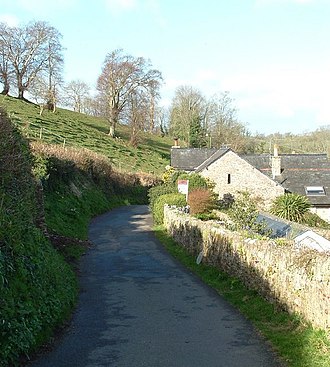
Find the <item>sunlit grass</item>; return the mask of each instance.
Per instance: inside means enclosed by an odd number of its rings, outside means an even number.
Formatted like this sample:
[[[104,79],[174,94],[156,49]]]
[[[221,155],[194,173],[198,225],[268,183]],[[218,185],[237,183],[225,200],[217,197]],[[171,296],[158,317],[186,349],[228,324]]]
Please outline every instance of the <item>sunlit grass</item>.
[[[47,143],[78,147],[83,147],[104,155],[110,159],[115,168],[128,172],[141,172],[161,174],[169,163],[170,155],[171,140],[160,136],[146,133],[141,133],[141,142],[137,149],[129,145],[129,139],[130,132],[128,126],[123,125],[119,125],[117,129],[117,138],[114,139],[108,136],[108,124],[106,120],[102,118],[90,116],[59,108],[53,113],[45,110],[41,116],[39,106],[34,104],[25,102],[14,98],[0,95],[0,106],[4,107],[13,121],[18,125],[25,136],[32,140],[40,140]]]

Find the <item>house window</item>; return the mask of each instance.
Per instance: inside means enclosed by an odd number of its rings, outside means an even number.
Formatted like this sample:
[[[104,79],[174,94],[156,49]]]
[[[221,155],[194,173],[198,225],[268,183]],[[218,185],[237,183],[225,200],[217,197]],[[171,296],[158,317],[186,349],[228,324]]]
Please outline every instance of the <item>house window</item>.
[[[326,195],[325,190],[323,186],[306,186],[305,189],[306,195],[309,196],[319,196]]]
[[[231,182],[231,174],[228,174],[227,177],[227,184],[230,184]]]

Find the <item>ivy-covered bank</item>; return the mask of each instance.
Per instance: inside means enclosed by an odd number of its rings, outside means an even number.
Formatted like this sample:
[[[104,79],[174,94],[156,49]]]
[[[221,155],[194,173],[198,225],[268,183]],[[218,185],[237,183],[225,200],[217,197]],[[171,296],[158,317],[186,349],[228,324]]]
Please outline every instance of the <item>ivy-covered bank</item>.
[[[57,326],[61,325],[70,315],[76,302],[78,291],[77,279],[73,268],[67,261],[82,252],[81,240],[87,239],[87,224],[93,216],[119,205],[145,203],[146,199],[147,186],[151,183],[150,178],[142,175],[119,174],[113,171],[108,159],[83,150],[65,149],[58,146],[50,146],[34,144],[31,149],[2,110],[0,110],[0,301],[0,367],[15,366],[30,355],[51,336]]]
[[[53,247],[42,231],[37,225],[38,219],[38,213],[36,195],[36,182],[31,172],[32,164],[32,158],[27,144],[10,122],[3,111],[0,111],[0,129],[1,133],[0,148],[0,297],[0,366],[16,365],[19,355],[27,354],[47,339],[54,328],[68,316],[75,302],[77,291],[76,279],[73,271],[63,258]]]

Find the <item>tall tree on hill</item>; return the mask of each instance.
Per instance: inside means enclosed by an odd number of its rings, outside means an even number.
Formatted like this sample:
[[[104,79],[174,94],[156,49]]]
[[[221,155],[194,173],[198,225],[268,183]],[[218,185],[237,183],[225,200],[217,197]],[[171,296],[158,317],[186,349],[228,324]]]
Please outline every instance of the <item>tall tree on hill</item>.
[[[109,124],[109,135],[114,137],[116,126],[120,119],[122,112],[130,100],[132,94],[136,94],[141,90],[148,90],[153,83],[158,83],[162,80],[161,73],[157,70],[151,68],[151,64],[142,57],[136,58],[130,55],[124,55],[122,50],[115,50],[106,56],[102,71],[97,83],[97,88],[106,106],[106,114]]]
[[[45,49],[45,57],[48,59],[44,69],[32,80],[29,91],[37,101],[41,101],[43,107],[45,106],[49,110],[55,112],[57,103],[59,98],[59,90],[63,83],[62,75],[64,62],[63,57],[63,48],[60,42],[62,36],[53,26],[48,28],[47,46]]]
[[[85,105],[89,97],[90,87],[84,82],[80,80],[73,80],[64,88],[65,92],[65,104],[70,107],[75,111],[80,113],[84,111]]]
[[[3,85],[3,89],[1,94],[8,95],[10,90],[10,86],[11,78],[14,72],[11,63],[9,59],[9,53],[11,41],[12,34],[11,32],[11,28],[4,23],[0,23],[0,81]]]
[[[187,143],[188,147],[201,147],[205,145],[205,137],[207,130],[207,116],[208,106],[207,102],[199,90],[189,86],[179,86],[176,91],[172,102],[170,116],[170,124],[169,129],[171,134],[176,137],[179,138]]]
[[[55,111],[57,101],[58,97],[58,88],[62,85],[63,81],[62,77],[64,61],[63,56],[63,47],[60,41],[62,37],[61,33],[56,29],[50,26],[48,30],[47,60],[46,75],[48,83],[47,92],[47,106],[49,110]]]
[[[147,90],[148,97],[149,103],[148,124],[149,125],[145,128],[151,133],[155,133],[157,114],[158,114],[157,101],[160,97],[159,92],[160,82],[159,80],[155,80],[150,83],[150,84]]]
[[[236,151],[242,151],[246,142],[246,137],[248,132],[244,124],[237,120],[237,110],[233,105],[234,100],[230,97],[229,92],[225,92],[213,98],[210,103],[209,114],[209,129],[212,139],[212,144],[217,147],[224,145],[227,145],[231,147]]]
[[[34,22],[22,27],[14,27],[10,28],[10,40],[7,57],[13,69],[16,80],[16,84],[18,91],[18,98],[24,99],[24,92],[28,90],[37,77],[40,77],[42,73],[48,73],[48,77],[52,79],[48,89],[53,92],[53,84],[55,69],[60,69],[63,60],[61,54],[62,49],[60,43],[60,35],[58,31],[44,22]]]
[[[137,147],[139,142],[140,132],[145,130],[150,106],[150,102],[147,94],[142,91],[136,91],[131,93],[126,106],[125,110],[125,114],[127,118],[128,124],[130,127],[130,143],[133,147]]]

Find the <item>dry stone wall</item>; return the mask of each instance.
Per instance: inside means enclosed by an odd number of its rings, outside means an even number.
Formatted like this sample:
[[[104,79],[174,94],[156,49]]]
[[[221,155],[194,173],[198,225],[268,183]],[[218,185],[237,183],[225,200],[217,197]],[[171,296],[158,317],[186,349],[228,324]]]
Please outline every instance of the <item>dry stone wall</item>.
[[[298,250],[293,245],[281,246],[272,241],[259,240],[246,238],[238,233],[227,230],[214,222],[204,222],[183,213],[177,209],[165,205],[164,212],[164,224],[168,232],[176,241],[187,249],[191,254],[196,256],[203,250],[203,262],[214,266],[240,279],[250,288],[255,289],[268,300],[282,307],[289,312],[300,314],[316,328],[322,328],[330,332],[330,255],[311,250]]]

